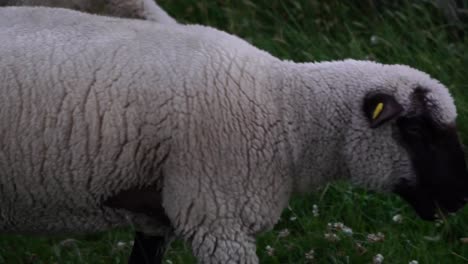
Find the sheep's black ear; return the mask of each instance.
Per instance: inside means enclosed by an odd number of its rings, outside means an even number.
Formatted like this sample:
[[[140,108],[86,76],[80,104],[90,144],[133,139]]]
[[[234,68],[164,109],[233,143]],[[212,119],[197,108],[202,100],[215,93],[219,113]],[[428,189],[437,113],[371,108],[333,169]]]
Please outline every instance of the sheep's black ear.
[[[364,100],[363,110],[370,123],[370,128],[376,128],[400,114],[403,110],[403,108],[396,100],[393,96],[386,94],[379,93],[377,94],[372,94],[367,96]]]

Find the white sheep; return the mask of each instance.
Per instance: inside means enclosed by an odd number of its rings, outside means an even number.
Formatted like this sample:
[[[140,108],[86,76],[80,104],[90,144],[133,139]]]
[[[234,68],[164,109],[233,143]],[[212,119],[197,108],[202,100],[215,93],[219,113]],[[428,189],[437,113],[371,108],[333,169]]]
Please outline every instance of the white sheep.
[[[103,17],[63,9],[8,7],[0,10],[0,231],[45,234],[69,232],[94,232],[131,224],[139,232],[130,262],[160,262],[168,239],[177,235],[189,243],[200,263],[257,263],[255,235],[273,227],[293,192],[309,191],[322,184],[342,178],[371,189],[396,192],[409,202],[423,218],[432,219],[436,206],[447,212],[454,212],[464,204],[468,191],[468,180],[464,156],[455,128],[456,110],[451,96],[444,86],[424,73],[406,66],[352,60],[318,63],[296,63],[280,60],[234,36],[206,26],[162,25],[145,21]]]
[[[107,15],[126,18],[133,18],[149,20],[165,24],[176,24],[177,22],[156,4],[155,0],[0,0],[0,6],[38,6],[57,7],[73,9],[90,13]]]

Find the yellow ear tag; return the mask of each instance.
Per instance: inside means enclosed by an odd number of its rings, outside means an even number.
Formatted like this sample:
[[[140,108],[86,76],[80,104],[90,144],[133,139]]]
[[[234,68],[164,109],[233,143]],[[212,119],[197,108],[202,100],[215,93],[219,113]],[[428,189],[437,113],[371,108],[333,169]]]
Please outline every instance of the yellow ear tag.
[[[374,120],[380,115],[383,109],[384,105],[383,103],[378,103],[378,104],[375,109],[373,113],[372,118]]]

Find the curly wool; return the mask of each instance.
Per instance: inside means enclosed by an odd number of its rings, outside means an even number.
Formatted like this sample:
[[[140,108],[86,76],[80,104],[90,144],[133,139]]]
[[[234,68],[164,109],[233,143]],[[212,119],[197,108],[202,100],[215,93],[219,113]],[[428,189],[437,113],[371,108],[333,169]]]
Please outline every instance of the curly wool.
[[[280,60],[232,35],[204,26],[162,25],[141,21],[102,17],[61,9],[11,7],[0,9],[0,125],[0,231],[9,232],[59,233],[64,232],[92,232],[132,224],[145,233],[156,233],[167,227],[145,214],[107,206],[104,201],[129,189],[150,188],[161,195],[163,208],[175,233],[190,243],[197,258],[203,263],[258,263],[255,253],[255,234],[273,228],[293,191],[309,191],[322,184],[340,178],[346,178],[371,189],[390,190],[399,177],[416,178],[408,152],[395,141],[390,124],[372,130],[362,108],[363,100],[368,93],[380,92],[392,95],[403,107],[403,115],[410,114],[414,106],[410,96],[419,87],[425,88],[433,106],[432,119],[441,124],[452,124],[456,117],[455,105],[446,88],[426,74],[409,67],[354,60],[300,64]]]
[[[125,18],[132,18],[149,20],[164,24],[176,24],[177,22],[156,4],[154,0],[2,0],[0,2],[0,6],[36,6],[57,7],[71,9],[96,14],[106,15]]]

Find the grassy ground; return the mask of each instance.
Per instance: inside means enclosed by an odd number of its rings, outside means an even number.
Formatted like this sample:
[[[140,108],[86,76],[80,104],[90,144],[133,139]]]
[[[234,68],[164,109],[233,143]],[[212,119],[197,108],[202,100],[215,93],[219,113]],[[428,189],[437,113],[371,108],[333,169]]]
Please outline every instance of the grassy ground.
[[[427,72],[449,87],[456,98],[459,114],[458,122],[464,142],[468,145],[468,50],[467,37],[445,23],[439,12],[427,1],[414,1],[420,4],[409,4],[404,1],[397,1],[386,9],[377,11],[367,1],[241,0],[160,0],[161,5],[180,21],[211,25],[237,35],[281,58],[299,61],[317,61],[349,58],[374,60],[386,63],[407,64]],[[462,212],[436,223],[423,222],[400,200],[394,196],[369,193],[355,189],[343,183],[328,186],[305,197],[295,197],[274,230],[258,237],[258,253],[262,263],[371,263],[377,254],[383,255],[385,263],[409,263],[412,259],[421,263],[468,263],[468,242],[464,243],[459,238],[468,237],[468,207]],[[120,230],[86,237],[75,237],[73,241],[66,237],[52,238],[38,238],[19,236],[0,236],[0,263],[124,263],[130,249],[131,231]],[[182,242],[175,242],[167,255],[166,263],[194,263],[194,259]],[[395,215],[401,215],[401,221],[392,220]],[[314,215],[314,203],[318,209],[318,214]],[[336,222],[342,222],[346,227],[341,226]]]

